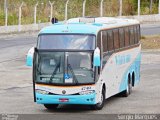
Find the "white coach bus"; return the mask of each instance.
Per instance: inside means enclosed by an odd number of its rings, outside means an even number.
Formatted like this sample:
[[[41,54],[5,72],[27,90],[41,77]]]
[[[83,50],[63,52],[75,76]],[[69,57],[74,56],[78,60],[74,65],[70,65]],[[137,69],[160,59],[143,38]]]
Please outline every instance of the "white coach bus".
[[[56,23],[52,25],[41,30],[38,36],[37,45],[34,49],[33,66],[33,79],[34,101],[40,104],[44,104],[45,108],[51,109],[56,108],[60,104],[81,104],[90,105],[94,109],[98,109],[98,110],[103,108],[105,99],[106,99],[116,94],[120,93],[127,97],[131,92],[132,87],[139,83],[140,77],[141,46],[139,41],[140,37],[140,23],[136,20],[124,19],[108,17],[98,17],[96,18],[74,18],[70,19],[65,23]],[[33,62],[30,59],[29,62]],[[26,63],[29,65],[31,63]]]

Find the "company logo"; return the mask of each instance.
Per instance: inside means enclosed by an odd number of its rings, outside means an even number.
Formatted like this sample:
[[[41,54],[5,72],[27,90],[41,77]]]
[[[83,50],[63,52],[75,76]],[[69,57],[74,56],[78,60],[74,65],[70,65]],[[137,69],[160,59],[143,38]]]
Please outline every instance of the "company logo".
[[[66,94],[66,91],[64,90],[63,89],[62,94]]]
[[[116,63],[118,65],[120,65],[130,62],[131,58],[131,56],[129,55],[119,55],[115,57]]]

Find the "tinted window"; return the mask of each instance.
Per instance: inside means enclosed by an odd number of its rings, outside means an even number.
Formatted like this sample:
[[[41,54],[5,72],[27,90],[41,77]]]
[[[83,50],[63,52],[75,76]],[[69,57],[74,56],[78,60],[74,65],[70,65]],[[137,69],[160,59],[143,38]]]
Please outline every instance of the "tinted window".
[[[97,38],[97,48],[98,46],[100,50],[101,48],[101,32],[99,32]]]
[[[129,31],[128,27],[125,27],[125,47],[129,46]]]
[[[114,37],[114,49],[119,49],[119,40],[118,29],[114,29],[113,31]]]
[[[137,25],[137,31],[138,41],[139,43],[140,37],[140,27],[141,26]]]
[[[95,36],[93,35],[41,35],[39,36],[38,47],[40,49],[76,49],[87,50],[91,50],[95,49]]]
[[[120,48],[123,48],[125,45],[124,33],[124,29],[123,28],[119,28],[119,36],[120,44]]]
[[[113,38],[113,34],[112,30],[108,30],[107,32],[108,38],[108,50],[110,51],[114,50]]]
[[[102,39],[103,43],[102,41],[103,45],[103,52],[107,52],[108,51],[107,46],[107,33],[108,32],[104,31],[102,33]]]
[[[131,26],[129,27],[130,39],[130,45],[133,45],[134,44],[134,40],[135,38],[133,26]]]
[[[43,83],[51,84],[58,83],[63,84],[86,83],[93,83],[94,81],[94,72],[92,66],[92,52],[46,52],[42,51],[44,52],[38,52],[36,64],[37,69],[36,70],[37,73],[36,78],[36,82]]]
[[[135,44],[139,43],[138,42],[138,32],[137,34],[138,30],[137,32],[137,26],[134,26],[134,32],[135,40]]]

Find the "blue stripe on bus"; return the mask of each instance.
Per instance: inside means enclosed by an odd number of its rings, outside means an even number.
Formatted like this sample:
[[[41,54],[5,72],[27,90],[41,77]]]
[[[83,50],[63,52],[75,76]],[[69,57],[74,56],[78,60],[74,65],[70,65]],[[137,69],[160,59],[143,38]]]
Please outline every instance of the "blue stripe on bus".
[[[96,93],[85,95],[52,95],[42,94],[36,93],[36,102],[39,104],[86,104],[90,105],[88,104],[92,105],[95,104]],[[70,100],[67,102],[60,102],[59,99],[63,99],[64,98]]]
[[[67,24],[64,24],[60,25],[54,25],[46,27],[41,30],[39,34],[50,33],[59,33],[57,34],[63,33],[61,34],[66,33],[70,33],[68,34],[72,33],[76,33],[87,34],[94,34],[96,35],[98,30],[99,30],[101,26],[90,25],[86,24],[82,25],[84,24],[73,24],[65,25]]]
[[[137,57],[130,67],[127,69],[122,78],[121,85],[120,83],[119,91],[121,92],[125,90],[126,90],[128,82],[128,74],[130,73],[132,75],[133,70],[135,74],[135,78],[134,85],[138,84],[140,80],[140,67],[141,53],[139,53]]]

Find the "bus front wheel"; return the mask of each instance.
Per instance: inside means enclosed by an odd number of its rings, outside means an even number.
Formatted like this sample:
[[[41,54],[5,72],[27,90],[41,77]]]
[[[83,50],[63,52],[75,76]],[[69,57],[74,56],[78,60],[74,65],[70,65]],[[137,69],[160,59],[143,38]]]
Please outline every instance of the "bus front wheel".
[[[104,107],[105,97],[105,90],[103,88],[101,95],[101,101],[98,103],[94,105],[91,105],[91,109],[96,110],[100,110]]]
[[[44,107],[50,110],[55,109],[58,107],[58,104],[44,104]]]

